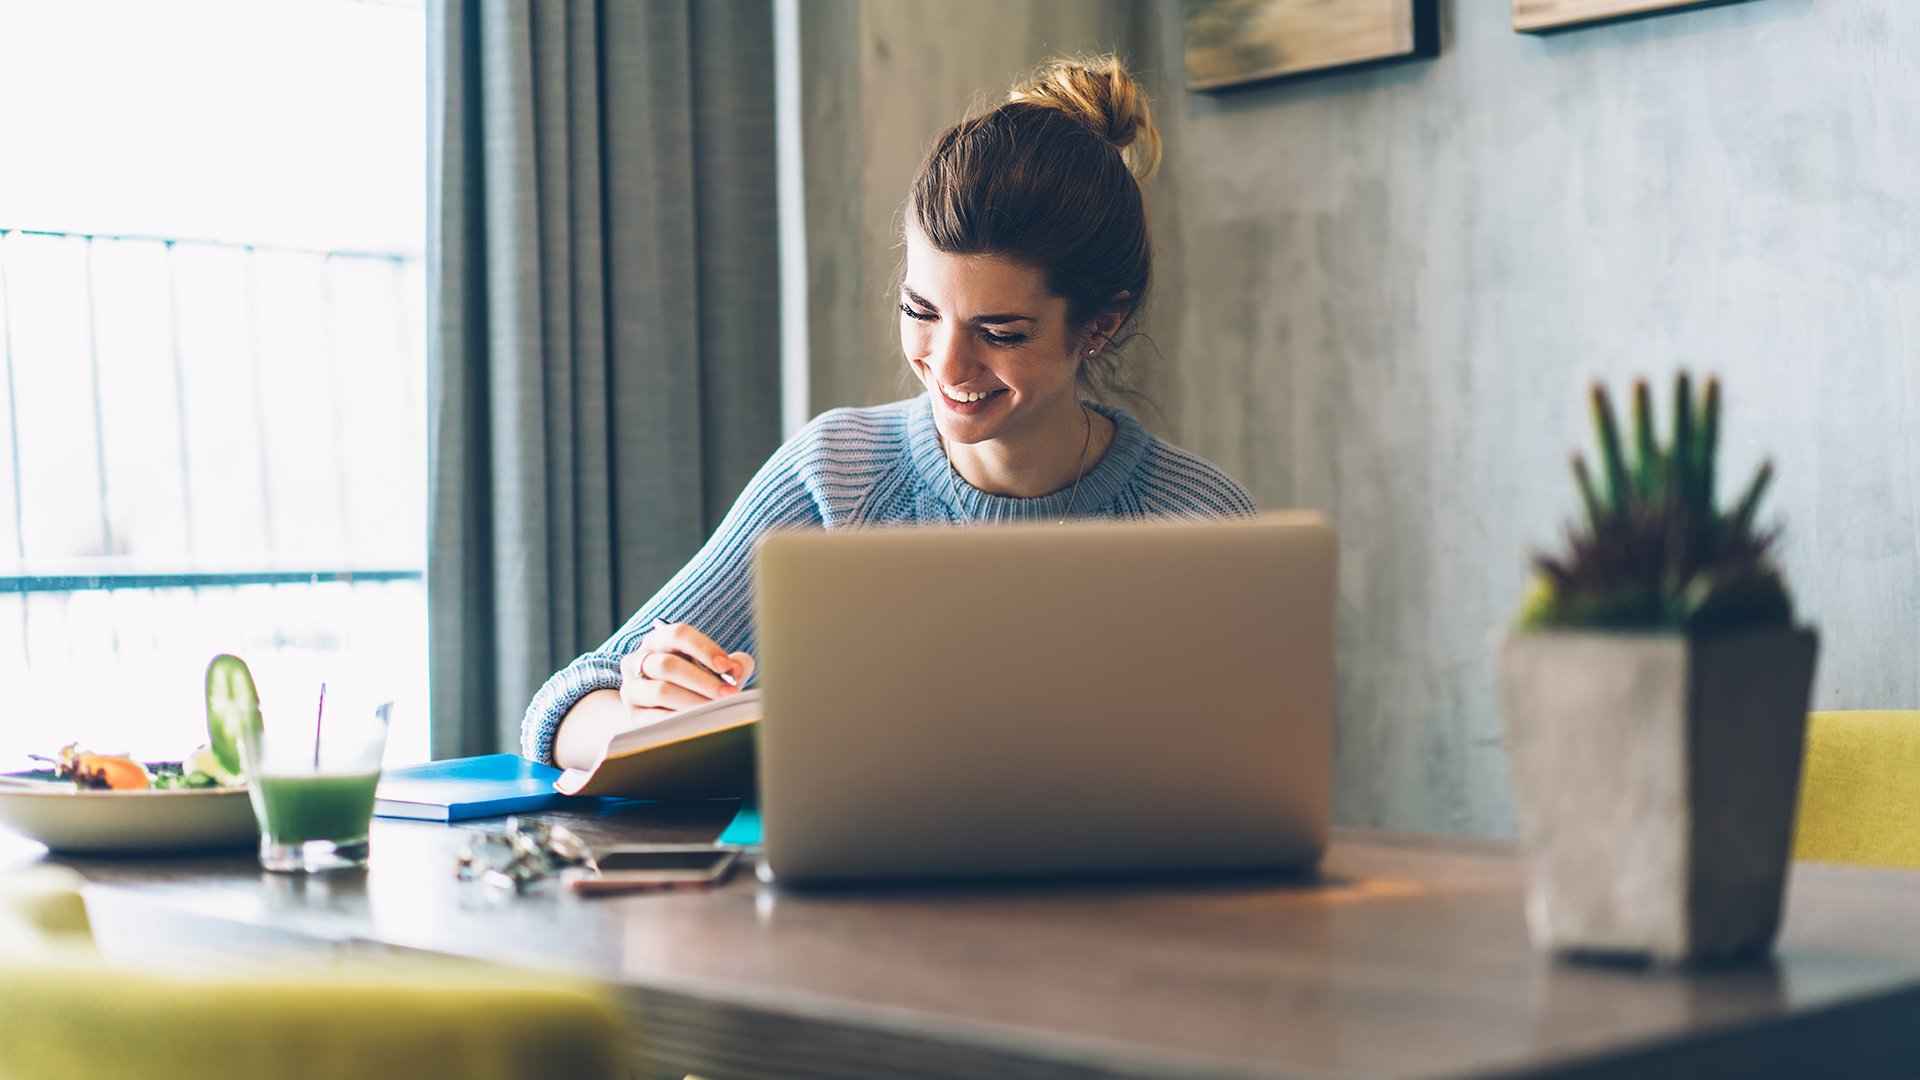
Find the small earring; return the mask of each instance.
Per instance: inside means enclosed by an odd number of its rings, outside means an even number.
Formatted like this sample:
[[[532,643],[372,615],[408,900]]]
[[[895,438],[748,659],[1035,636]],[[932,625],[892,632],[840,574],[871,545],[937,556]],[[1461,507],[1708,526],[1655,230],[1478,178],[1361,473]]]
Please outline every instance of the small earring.
[[[1090,358],[1095,356],[1097,351],[1096,349],[1090,348],[1087,352],[1087,356]]]

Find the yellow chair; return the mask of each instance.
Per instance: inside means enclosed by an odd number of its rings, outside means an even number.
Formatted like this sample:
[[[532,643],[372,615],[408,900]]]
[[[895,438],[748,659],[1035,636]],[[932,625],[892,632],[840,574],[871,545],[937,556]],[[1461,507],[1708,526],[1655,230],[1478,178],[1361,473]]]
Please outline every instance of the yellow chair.
[[[623,1052],[623,1025],[615,1007],[587,985],[535,974],[447,962],[314,971],[258,977],[173,975],[111,967],[95,953],[76,876],[51,866],[0,876],[0,1077],[57,1077],[69,1080],[132,1076],[211,1080],[334,1080],[340,1078],[503,1080],[544,1076],[622,1080],[633,1074]]]
[[[1920,711],[1868,711],[1817,712],[1810,714],[1793,853],[1798,859],[1920,869]]]

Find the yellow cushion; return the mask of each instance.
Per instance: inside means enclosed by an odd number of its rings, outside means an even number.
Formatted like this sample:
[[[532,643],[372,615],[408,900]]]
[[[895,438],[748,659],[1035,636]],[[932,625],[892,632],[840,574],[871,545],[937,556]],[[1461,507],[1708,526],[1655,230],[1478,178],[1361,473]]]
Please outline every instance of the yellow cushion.
[[[1794,846],[1796,859],[1920,869],[1920,711],[1847,711],[1810,714]]]
[[[97,963],[0,965],[0,1076],[90,1078],[138,1076],[206,1080],[313,1080],[445,1077],[480,1080],[556,1077],[625,1080],[621,1025],[616,1011],[589,989],[516,973],[451,968],[431,973],[319,973],[258,979],[178,977],[116,969]]]
[[[177,975],[109,966],[93,950],[77,875],[53,866],[0,874],[0,1078],[51,1077],[88,1080],[134,1076],[191,1080],[312,1080],[456,1077],[462,1080],[505,1080],[552,1076],[583,1080],[623,1080],[631,1075],[625,1053],[624,1023],[617,1008],[591,984],[503,968],[427,959],[246,977]]]

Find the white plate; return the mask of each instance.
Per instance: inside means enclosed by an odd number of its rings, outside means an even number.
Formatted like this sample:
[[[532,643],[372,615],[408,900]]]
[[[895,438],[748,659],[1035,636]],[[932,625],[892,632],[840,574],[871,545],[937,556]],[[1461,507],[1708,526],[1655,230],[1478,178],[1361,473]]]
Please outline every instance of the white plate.
[[[196,789],[129,791],[78,790],[70,781],[45,779],[46,773],[0,774],[0,824],[60,852],[144,853],[245,847],[258,842],[258,830],[245,789]]]

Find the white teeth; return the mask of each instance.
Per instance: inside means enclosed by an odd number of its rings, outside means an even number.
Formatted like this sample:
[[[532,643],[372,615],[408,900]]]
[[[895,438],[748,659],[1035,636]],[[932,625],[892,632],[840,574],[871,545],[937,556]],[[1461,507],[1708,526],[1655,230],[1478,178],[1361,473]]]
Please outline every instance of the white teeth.
[[[961,402],[973,402],[989,397],[991,392],[960,392],[943,385],[941,389],[946,396],[953,400]]]

